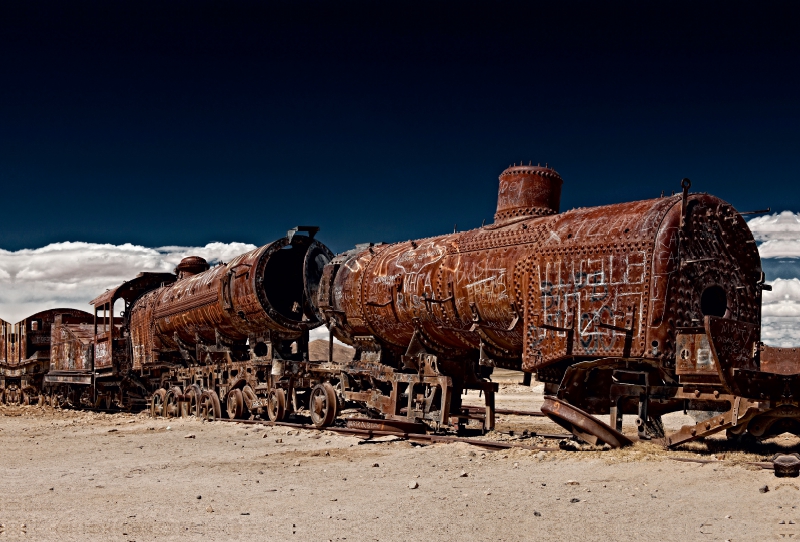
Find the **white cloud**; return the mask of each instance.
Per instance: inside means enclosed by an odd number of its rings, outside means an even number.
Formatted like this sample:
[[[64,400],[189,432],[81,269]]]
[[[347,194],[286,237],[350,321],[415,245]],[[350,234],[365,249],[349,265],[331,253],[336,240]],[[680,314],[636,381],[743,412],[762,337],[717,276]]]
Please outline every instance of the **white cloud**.
[[[0,250],[0,318],[13,323],[41,310],[53,308],[75,308],[90,311],[89,301],[106,290],[134,277],[140,272],[171,272],[183,256],[200,255],[212,264],[227,260],[257,247],[244,243],[210,243],[203,247],[170,247],[152,248],[129,244],[118,245],[77,242],[53,243],[39,249],[25,249],[13,252]]]
[[[763,292],[762,311],[762,341],[772,346],[795,347],[800,345],[800,279],[793,278],[791,279],[777,279],[771,283],[773,290]]]
[[[762,258],[800,258],[800,213],[794,213],[790,211],[784,211],[779,213],[753,218],[747,222],[756,240],[759,244],[759,251]]]
[[[757,242],[762,261],[762,267],[771,276],[773,291],[764,291],[762,307],[762,341],[773,346],[793,347],[800,346],[800,281],[797,277],[800,273],[800,214],[788,211],[749,219],[748,224]]]
[[[748,225],[753,233],[756,241],[765,241],[777,239],[785,239],[796,240],[800,239],[800,213],[794,213],[790,211],[784,211],[782,212],[753,218],[748,221]]]

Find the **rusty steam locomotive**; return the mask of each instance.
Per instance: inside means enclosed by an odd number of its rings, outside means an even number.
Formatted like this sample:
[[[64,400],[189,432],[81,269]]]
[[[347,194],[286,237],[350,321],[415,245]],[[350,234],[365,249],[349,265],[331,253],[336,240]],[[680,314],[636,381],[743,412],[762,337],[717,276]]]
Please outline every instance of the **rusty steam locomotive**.
[[[373,422],[413,429],[456,427],[476,418],[486,430],[493,428],[496,385],[489,379],[494,367],[520,370],[544,382],[547,395],[542,410],[589,443],[626,444],[621,428],[623,414],[635,414],[640,438],[663,437],[672,446],[726,429],[731,438],[746,434],[761,438],[787,431],[800,434],[800,359],[793,350],[768,347],[760,342],[761,295],[766,286],[757,247],[744,219],[731,205],[711,195],[690,193],[686,178],[678,195],[559,213],[562,178],[550,166],[514,165],[501,173],[495,222],[474,230],[400,243],[363,245],[336,256],[314,238],[317,228],[296,228],[282,239],[210,269],[202,258],[186,258],[172,274],[142,274],[95,299],[91,324],[77,313],[52,318],[49,363],[39,385],[50,400],[149,408],[154,416],[193,413],[209,417],[263,415],[278,421],[290,412],[307,410],[315,426],[331,425],[343,406],[359,406]],[[688,409],[716,413],[699,423],[664,437],[659,417],[668,412]],[[330,330],[328,359],[309,359],[308,331],[324,323]],[[460,404],[463,390],[481,390],[486,409],[479,413]],[[333,361],[333,338],[355,347],[355,358],[345,363]],[[610,415],[610,425],[597,420],[596,414]]]

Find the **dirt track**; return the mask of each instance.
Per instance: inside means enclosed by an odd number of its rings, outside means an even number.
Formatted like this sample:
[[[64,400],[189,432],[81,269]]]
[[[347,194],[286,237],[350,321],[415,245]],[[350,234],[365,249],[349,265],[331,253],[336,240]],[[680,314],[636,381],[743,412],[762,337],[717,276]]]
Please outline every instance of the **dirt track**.
[[[167,421],[123,414],[110,415],[26,407],[0,410],[0,473],[0,540],[166,540],[202,537],[207,540],[555,540],[758,540],[800,537],[799,488],[797,479],[776,479],[772,472],[745,465],[742,461],[757,460],[798,441],[780,439],[749,450],[736,450],[722,440],[690,445],[677,452],[665,452],[653,443],[638,443],[628,450],[605,452],[536,452],[525,450],[490,452],[460,443],[419,446],[389,438],[368,442],[338,434],[226,423],[205,423],[192,418]],[[497,407],[535,409],[541,401],[541,389],[502,384]],[[544,419],[500,415],[498,429],[523,428],[559,433],[563,430]],[[722,462],[704,465],[677,461],[673,457],[723,458]],[[680,425],[680,416],[667,421],[667,425]]]

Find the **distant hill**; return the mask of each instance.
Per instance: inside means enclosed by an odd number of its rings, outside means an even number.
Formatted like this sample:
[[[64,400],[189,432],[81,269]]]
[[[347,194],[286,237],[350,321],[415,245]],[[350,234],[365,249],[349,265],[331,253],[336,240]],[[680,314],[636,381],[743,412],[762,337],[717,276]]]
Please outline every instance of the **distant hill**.
[[[322,340],[309,341],[309,359],[316,361],[328,359],[328,341]],[[355,351],[353,348],[334,343],[333,356],[333,361],[338,362],[346,362],[352,360]]]

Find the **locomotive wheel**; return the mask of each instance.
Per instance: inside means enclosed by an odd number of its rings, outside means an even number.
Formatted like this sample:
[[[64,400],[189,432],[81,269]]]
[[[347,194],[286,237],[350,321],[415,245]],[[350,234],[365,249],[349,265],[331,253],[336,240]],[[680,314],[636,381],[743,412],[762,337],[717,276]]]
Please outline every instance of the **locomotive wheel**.
[[[226,409],[229,419],[242,419],[244,408],[244,402],[243,395],[240,389],[236,388],[229,392],[227,398],[227,409]]]
[[[201,393],[198,407],[199,415],[203,418],[212,421],[217,418],[221,418],[222,416],[221,406],[219,398],[216,392],[212,390],[206,390]]]
[[[180,417],[180,410],[179,401],[182,395],[181,389],[177,386],[173,386],[167,393],[164,402],[164,416],[168,418],[176,417]]]
[[[312,390],[309,400],[309,410],[313,424],[318,428],[330,426],[336,418],[337,400],[334,389],[330,383],[324,382],[315,386]]]
[[[242,388],[242,393],[244,401],[245,406],[245,410],[252,410],[250,408],[254,401],[257,401],[258,399],[252,387],[247,385]]]
[[[196,384],[191,384],[185,389],[184,394],[185,399],[188,405],[187,411],[190,416],[194,415],[194,416],[200,417],[200,400],[202,393],[200,387]]]
[[[270,390],[267,405],[267,413],[270,420],[274,422],[278,422],[284,419],[286,412],[286,395],[284,390],[279,388]]]
[[[156,390],[151,398],[150,405],[150,409],[151,417],[159,417],[164,415],[164,404],[167,391],[161,387],[160,389]]]

